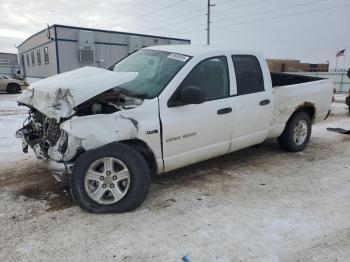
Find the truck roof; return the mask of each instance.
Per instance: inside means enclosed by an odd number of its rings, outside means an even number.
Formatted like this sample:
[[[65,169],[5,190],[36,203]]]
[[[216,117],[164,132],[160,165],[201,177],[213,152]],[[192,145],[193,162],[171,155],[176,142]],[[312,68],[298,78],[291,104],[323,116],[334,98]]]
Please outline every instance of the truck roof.
[[[169,52],[182,54],[192,56],[196,56],[213,52],[217,52],[219,51],[226,52],[228,51],[233,53],[231,54],[250,54],[259,55],[258,53],[250,51],[242,50],[233,50],[232,48],[221,46],[209,45],[211,46],[205,45],[182,45],[178,44],[180,45],[167,45],[151,46],[144,49],[147,49],[156,50]]]

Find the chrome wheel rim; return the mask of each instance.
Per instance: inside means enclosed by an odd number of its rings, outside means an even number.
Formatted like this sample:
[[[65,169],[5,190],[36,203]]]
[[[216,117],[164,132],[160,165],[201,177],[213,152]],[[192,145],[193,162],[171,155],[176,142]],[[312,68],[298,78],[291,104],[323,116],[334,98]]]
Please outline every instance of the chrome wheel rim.
[[[307,136],[308,130],[307,122],[304,120],[299,120],[295,126],[294,129],[294,142],[298,145],[302,145],[305,141]]]
[[[100,204],[108,205],[113,204],[121,200],[126,194],[130,186],[130,173],[127,167],[124,162],[119,159],[112,157],[103,157],[93,162],[88,168],[85,174],[84,182],[85,190],[88,196],[94,201]]]

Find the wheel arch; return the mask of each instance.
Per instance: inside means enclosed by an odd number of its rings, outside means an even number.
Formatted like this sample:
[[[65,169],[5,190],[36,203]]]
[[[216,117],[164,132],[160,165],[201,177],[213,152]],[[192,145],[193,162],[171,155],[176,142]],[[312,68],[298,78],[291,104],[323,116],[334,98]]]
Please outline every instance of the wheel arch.
[[[154,154],[152,150],[145,141],[138,139],[134,138],[136,139],[130,139],[119,141],[117,142],[122,143],[131,147],[138,151],[145,159],[150,169],[152,175],[157,173],[157,165],[156,160]]]
[[[296,107],[296,109],[289,118],[288,121],[297,113],[301,112],[305,112],[306,113],[310,116],[311,122],[313,124],[315,119],[316,113],[316,111],[315,104],[310,102],[304,102],[304,103]]]

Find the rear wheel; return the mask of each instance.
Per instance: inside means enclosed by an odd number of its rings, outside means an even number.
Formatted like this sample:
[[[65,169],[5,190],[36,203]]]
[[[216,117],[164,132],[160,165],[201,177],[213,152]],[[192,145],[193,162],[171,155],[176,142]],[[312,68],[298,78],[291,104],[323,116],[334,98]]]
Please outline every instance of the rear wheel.
[[[296,152],[304,150],[308,143],[310,139],[312,126],[311,127],[311,122],[310,115],[305,112],[301,111],[294,114],[288,121],[286,125],[285,129],[282,134],[278,139],[278,142],[281,148],[287,151],[292,152]]]
[[[19,85],[17,84],[9,84],[7,88],[7,91],[9,94],[13,94],[21,92],[19,91],[21,90]]]
[[[98,149],[89,151],[81,155],[77,160],[72,171],[71,184],[72,195],[74,199],[84,210],[95,213],[117,213],[131,211],[138,207],[142,203],[146,197],[150,186],[150,171],[146,161],[141,154],[129,146],[119,143],[114,143],[102,147]]]

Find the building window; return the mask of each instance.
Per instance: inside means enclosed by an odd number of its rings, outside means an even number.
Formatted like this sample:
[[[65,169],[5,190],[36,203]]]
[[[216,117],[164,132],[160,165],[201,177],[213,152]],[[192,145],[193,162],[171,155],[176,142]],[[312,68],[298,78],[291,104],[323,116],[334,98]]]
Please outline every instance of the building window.
[[[29,67],[30,66],[30,62],[29,55],[28,53],[26,54],[27,66]]]
[[[35,64],[35,59],[34,52],[31,52],[31,58],[32,66],[36,65]]]
[[[49,64],[49,60],[48,47],[44,47],[44,58],[45,64]]]
[[[41,65],[41,53],[39,48],[37,51],[37,61],[38,65]]]

